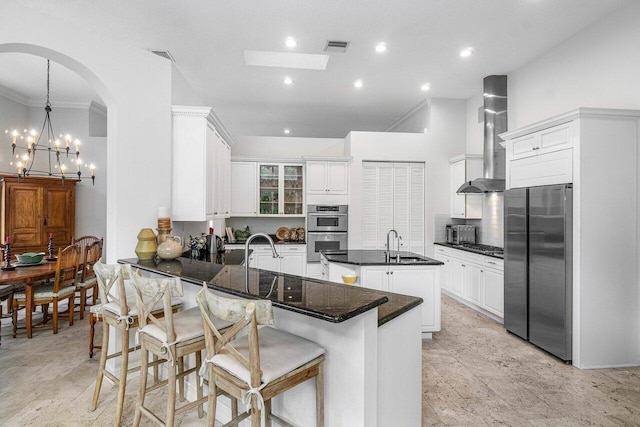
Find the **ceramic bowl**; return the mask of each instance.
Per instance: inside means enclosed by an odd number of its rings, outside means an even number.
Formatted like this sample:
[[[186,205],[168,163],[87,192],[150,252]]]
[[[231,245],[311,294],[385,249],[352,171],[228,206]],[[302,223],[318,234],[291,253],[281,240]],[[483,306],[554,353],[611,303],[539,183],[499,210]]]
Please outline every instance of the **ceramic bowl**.
[[[16,254],[16,257],[19,263],[26,264],[33,264],[41,262],[45,254],[43,253],[25,253],[20,255]]]
[[[345,274],[346,275],[342,275],[343,282],[347,284],[354,284],[357,280],[358,276],[357,275],[353,275]]]

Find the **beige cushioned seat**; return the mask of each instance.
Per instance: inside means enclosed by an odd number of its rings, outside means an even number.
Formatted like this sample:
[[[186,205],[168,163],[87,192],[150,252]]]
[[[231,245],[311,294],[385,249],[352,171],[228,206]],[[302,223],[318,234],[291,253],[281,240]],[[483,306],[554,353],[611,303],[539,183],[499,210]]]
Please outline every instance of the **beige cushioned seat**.
[[[59,292],[57,294],[53,292],[54,286],[52,283],[47,285],[42,285],[35,288],[34,294],[34,298],[51,298],[56,297],[65,299],[64,298],[75,292],[75,285],[69,286],[59,289]],[[14,292],[14,298],[18,300],[26,300],[26,292],[24,291]]]
[[[176,335],[176,342],[185,342],[203,336],[204,332],[200,310],[197,306],[192,308],[173,314],[174,327]],[[139,334],[146,334],[153,338],[163,342],[166,340],[167,334],[161,328],[154,324],[148,324],[139,330]],[[214,321],[217,327],[221,329],[231,325],[231,323],[216,319]]]
[[[262,383],[265,384],[290,372],[325,353],[324,349],[315,343],[298,336],[266,326],[258,330],[260,346],[260,367],[262,371]],[[225,347],[211,359],[212,363],[224,369],[250,385],[250,371],[235,358],[230,353]],[[240,337],[230,343],[235,349],[248,359],[249,355],[249,344],[246,337]]]

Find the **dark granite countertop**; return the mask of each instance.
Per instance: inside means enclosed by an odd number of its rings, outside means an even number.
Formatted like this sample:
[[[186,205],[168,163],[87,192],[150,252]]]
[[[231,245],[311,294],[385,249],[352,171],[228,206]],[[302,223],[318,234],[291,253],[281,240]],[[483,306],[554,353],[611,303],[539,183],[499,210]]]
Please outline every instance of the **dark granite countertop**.
[[[395,294],[286,274],[257,269],[249,268],[249,283],[245,284],[245,268],[237,265],[223,265],[203,261],[184,259],[169,261],[141,261],[136,258],[119,260],[120,263],[130,263],[146,271],[178,277],[197,286],[202,286],[203,281],[208,283],[209,288],[244,298],[270,299],[274,306],[301,314],[335,323],[340,323],[374,308],[378,307],[378,326],[423,303],[421,298]]]
[[[397,262],[395,256],[397,251],[392,251],[392,258],[387,262],[384,250],[346,250],[344,251],[322,251],[322,254],[326,257],[328,261],[333,262],[363,266],[372,265],[397,265],[401,266],[428,265],[444,265],[441,261],[422,256],[411,252],[400,251],[401,260]]]
[[[464,251],[483,255],[499,259],[504,259],[504,255],[501,248],[485,245],[475,245],[481,248],[481,249],[471,247],[463,245],[459,245],[446,242],[435,242],[434,244]],[[485,247],[486,249],[482,248]]]

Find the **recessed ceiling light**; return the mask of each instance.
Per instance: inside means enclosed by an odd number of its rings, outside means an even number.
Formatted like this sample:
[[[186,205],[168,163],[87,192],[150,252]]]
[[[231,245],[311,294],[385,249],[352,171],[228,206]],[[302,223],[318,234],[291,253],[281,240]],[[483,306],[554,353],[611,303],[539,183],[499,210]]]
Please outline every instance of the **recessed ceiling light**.
[[[294,81],[291,77],[287,76],[284,79],[284,84],[288,85],[292,85],[294,82]]]
[[[385,52],[387,50],[387,46],[385,42],[381,42],[377,44],[375,48],[376,52],[381,53]]]
[[[460,56],[463,57],[469,57],[473,53],[473,49],[472,47],[468,47],[460,51]]]
[[[358,88],[362,88],[363,86],[363,81],[361,80],[356,80],[354,83],[354,87]]]
[[[422,85],[421,88],[422,91],[428,91],[430,88],[430,84],[428,83],[426,83]]]
[[[285,130],[284,128],[284,133],[286,134],[290,134],[290,129],[286,128]]]
[[[287,37],[285,41],[285,45],[290,48],[296,47],[297,45],[297,41],[292,37]]]

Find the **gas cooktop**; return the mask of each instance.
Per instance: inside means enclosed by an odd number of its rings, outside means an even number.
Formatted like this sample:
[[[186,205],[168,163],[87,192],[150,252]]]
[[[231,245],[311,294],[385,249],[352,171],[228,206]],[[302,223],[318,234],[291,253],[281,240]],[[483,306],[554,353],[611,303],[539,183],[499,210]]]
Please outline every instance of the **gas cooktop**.
[[[488,255],[494,255],[498,256],[503,255],[503,248],[488,245],[472,243],[463,243],[458,245],[451,245],[454,247],[461,247],[467,250],[478,253]]]

